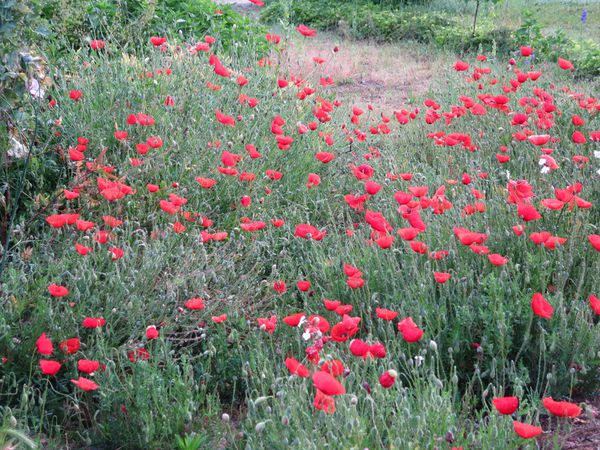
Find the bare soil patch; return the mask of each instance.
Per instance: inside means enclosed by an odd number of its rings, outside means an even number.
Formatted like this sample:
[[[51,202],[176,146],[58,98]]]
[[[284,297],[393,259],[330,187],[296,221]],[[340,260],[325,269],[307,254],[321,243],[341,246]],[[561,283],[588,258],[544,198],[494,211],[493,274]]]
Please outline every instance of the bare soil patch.
[[[400,108],[414,98],[426,93],[435,77],[437,71],[446,61],[446,57],[432,57],[425,49],[406,44],[381,44],[369,41],[357,41],[345,39],[333,34],[325,33],[314,38],[293,39],[282,56],[281,62],[290,73],[303,78],[317,72],[324,77],[330,77],[336,82],[334,86],[327,87],[327,91],[335,93],[340,99],[364,106],[371,104],[378,109],[390,111]],[[321,58],[327,61],[322,64],[317,64],[313,58]]]

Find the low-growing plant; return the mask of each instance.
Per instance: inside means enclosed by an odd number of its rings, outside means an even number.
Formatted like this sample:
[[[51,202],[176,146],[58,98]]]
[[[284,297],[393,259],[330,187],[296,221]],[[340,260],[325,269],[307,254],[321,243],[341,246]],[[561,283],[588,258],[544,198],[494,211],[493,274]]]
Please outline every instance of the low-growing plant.
[[[0,399],[25,434],[55,441],[62,435],[79,445],[136,448],[212,446],[260,448],[385,448],[422,447],[513,448],[534,448],[539,442],[522,439],[553,433],[542,419],[551,415],[577,417],[583,412],[572,400],[596,391],[600,371],[598,304],[594,274],[600,269],[597,200],[598,101],[574,84],[575,65],[565,57],[557,65],[537,65],[527,48],[457,60],[418,103],[383,112],[377,105],[347,105],[339,101],[317,69],[303,80],[280,64],[287,42],[276,34],[263,37],[273,51],[267,58],[244,45],[225,52],[216,34],[202,43],[161,36],[123,48],[112,42],[68,53],[56,70],[50,99],[37,99],[46,142],[32,140],[32,155],[46,147],[66,173],[43,207],[20,222],[0,284]],[[560,430],[543,444],[560,449]],[[298,27],[303,39],[310,39],[314,29]]]

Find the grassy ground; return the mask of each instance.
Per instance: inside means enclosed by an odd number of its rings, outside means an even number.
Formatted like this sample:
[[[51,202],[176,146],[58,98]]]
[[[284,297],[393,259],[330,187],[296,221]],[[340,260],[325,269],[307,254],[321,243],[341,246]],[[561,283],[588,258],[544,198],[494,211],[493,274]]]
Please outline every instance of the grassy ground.
[[[515,29],[521,25],[523,13],[528,10],[533,13],[548,35],[560,30],[573,38],[586,39],[592,39],[600,43],[600,2],[595,0],[502,0],[497,2],[481,1],[479,14],[483,17],[488,16],[494,17],[500,23]],[[433,11],[445,11],[457,17],[463,17],[465,26],[472,25],[476,5],[476,1],[448,0],[435,0],[428,3],[428,8]],[[584,8],[587,12],[587,19],[585,24],[580,21]]]
[[[595,0],[565,1],[553,1],[535,0],[531,1],[517,0],[502,2],[494,9],[499,19],[517,28],[520,24],[520,18],[523,10],[530,10],[539,21],[547,34],[552,34],[561,31],[577,39],[592,39],[600,44],[600,2]],[[587,20],[584,25],[581,20],[583,9],[587,10]]]

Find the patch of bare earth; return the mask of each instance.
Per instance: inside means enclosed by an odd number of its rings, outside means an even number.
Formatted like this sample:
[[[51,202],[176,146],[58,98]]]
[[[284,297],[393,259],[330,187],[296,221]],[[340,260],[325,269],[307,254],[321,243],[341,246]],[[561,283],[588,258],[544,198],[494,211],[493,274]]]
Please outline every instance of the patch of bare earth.
[[[316,37],[293,39],[281,56],[280,62],[289,73],[302,78],[307,78],[317,74],[321,77],[331,77],[336,85],[326,87],[325,91],[333,93],[341,99],[355,104],[365,106],[370,103],[377,108],[388,112],[401,108],[412,98],[420,96],[427,92],[437,70],[444,62],[430,56],[422,49],[413,46],[396,44],[380,44],[369,41],[357,41],[345,39],[333,34],[324,34]],[[327,60],[322,64],[314,63],[314,58],[321,58]]]

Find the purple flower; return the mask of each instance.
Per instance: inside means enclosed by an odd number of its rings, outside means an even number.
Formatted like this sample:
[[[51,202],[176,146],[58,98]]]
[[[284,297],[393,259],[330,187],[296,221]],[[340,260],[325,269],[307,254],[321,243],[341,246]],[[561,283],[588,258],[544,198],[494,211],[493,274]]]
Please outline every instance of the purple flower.
[[[587,21],[587,16],[588,16],[586,8],[583,8],[581,16],[581,23],[585,25]]]

